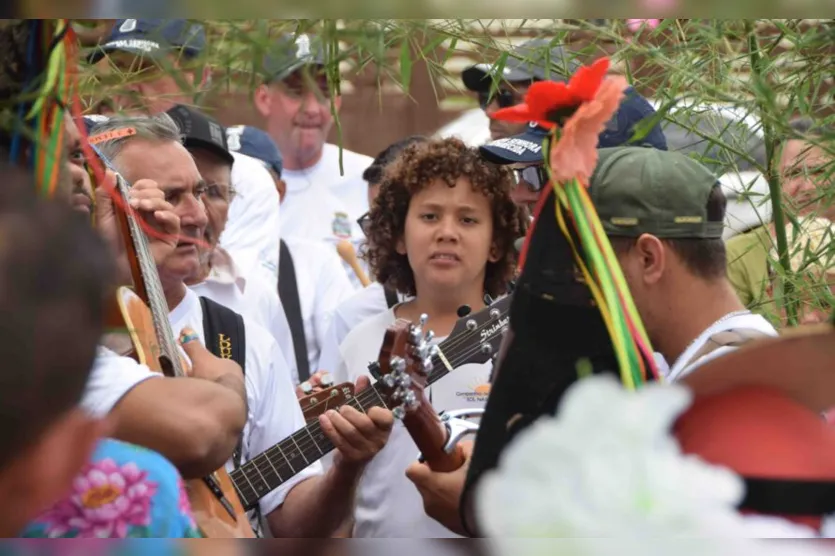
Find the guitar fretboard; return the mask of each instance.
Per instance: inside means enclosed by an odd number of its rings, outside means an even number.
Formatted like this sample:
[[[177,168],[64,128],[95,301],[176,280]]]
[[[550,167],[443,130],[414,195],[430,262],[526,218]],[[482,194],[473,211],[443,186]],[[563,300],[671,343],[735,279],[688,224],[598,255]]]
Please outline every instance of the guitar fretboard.
[[[180,377],[185,376],[180,361],[179,353],[170,324],[168,317],[169,312],[154,259],[151,253],[146,235],[133,212],[127,207],[125,215],[141,273],[148,304],[152,316],[161,354],[153,354],[157,357],[163,356],[170,362],[172,375]],[[127,206],[130,190],[129,183],[117,173],[117,189]]]
[[[262,497],[277,488],[335,448],[322,430],[318,419],[236,469],[229,474],[243,505],[246,510],[252,509]],[[364,414],[373,407],[387,407],[378,389],[379,385],[374,384],[345,403]]]

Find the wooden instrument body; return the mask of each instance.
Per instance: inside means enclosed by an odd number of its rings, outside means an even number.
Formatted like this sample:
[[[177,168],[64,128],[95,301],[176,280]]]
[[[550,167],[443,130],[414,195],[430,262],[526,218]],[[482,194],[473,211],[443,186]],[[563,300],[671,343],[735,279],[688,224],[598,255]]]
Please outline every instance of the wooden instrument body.
[[[252,528],[231,481],[225,469],[220,468],[212,476],[235,512],[237,519],[233,517],[219,501],[203,479],[193,479],[185,481],[194,518],[203,535],[210,538],[255,538]],[[147,306],[130,288],[120,287],[117,294],[117,301],[125,326],[125,333],[129,336],[136,360],[149,367],[152,371],[162,373],[163,369],[160,360],[162,353],[154,329],[153,315]],[[181,364],[187,369],[187,365],[184,360]]]

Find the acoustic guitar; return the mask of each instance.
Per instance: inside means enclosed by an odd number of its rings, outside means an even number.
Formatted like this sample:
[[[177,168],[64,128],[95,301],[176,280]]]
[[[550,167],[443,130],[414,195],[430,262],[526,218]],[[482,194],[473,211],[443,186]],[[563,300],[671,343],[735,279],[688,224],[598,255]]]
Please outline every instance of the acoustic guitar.
[[[121,287],[117,289],[116,302],[123,329],[128,335],[130,348],[117,350],[123,355],[129,355],[152,370],[170,377],[187,377],[187,364],[182,357],[170,325],[169,314],[156,266],[148,246],[148,242],[133,210],[121,210],[117,207],[115,211],[122,233],[133,280],[134,288]],[[223,538],[255,538],[252,528],[225,469],[221,468],[208,477],[186,481],[186,486],[196,523],[204,536]],[[117,190],[126,208],[130,185],[116,172]],[[107,319],[112,323],[114,318],[112,313]]]
[[[389,408],[400,418],[420,405],[420,394],[411,375],[428,385],[442,378],[463,364],[485,362],[497,352],[509,323],[510,298],[502,298],[492,305],[475,314],[459,319],[450,335],[436,346],[420,345],[423,338],[410,322],[399,319],[387,329],[377,361],[369,366],[370,374],[381,377],[363,391],[348,395],[346,404],[364,413],[373,407]],[[260,499],[333,450],[333,446],[322,430],[317,419],[228,474],[246,510],[254,508]]]

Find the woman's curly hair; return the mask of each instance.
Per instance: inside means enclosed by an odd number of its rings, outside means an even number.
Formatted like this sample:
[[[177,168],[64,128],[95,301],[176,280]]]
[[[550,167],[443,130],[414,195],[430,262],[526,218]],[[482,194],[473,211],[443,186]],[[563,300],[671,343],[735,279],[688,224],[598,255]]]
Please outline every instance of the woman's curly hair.
[[[410,145],[385,169],[379,192],[370,211],[367,239],[363,255],[377,281],[406,295],[416,295],[414,275],[407,256],[397,253],[397,243],[403,238],[410,199],[436,179],[441,179],[453,188],[460,177],[469,180],[474,190],[484,194],[488,199],[492,208],[493,232],[492,241],[500,258],[495,262],[487,262],[484,288],[485,292],[494,297],[506,292],[509,280],[513,278],[516,256],[513,246],[515,240],[525,233],[523,221],[519,216],[519,210],[511,198],[510,193],[514,185],[510,169],[485,161],[476,149],[468,146],[457,138],[429,139]]]

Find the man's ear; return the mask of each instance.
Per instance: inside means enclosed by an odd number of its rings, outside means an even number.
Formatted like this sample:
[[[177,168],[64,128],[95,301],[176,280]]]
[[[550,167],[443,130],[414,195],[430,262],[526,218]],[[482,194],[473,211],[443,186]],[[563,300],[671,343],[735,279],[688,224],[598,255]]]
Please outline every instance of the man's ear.
[[[642,279],[646,284],[655,284],[660,280],[667,269],[668,262],[666,248],[662,241],[657,237],[650,234],[642,234],[637,240],[635,244],[635,249],[640,261],[640,271]]]
[[[266,118],[270,116],[271,110],[272,96],[268,85],[262,84],[257,87],[254,93],[254,105],[261,116]]]

